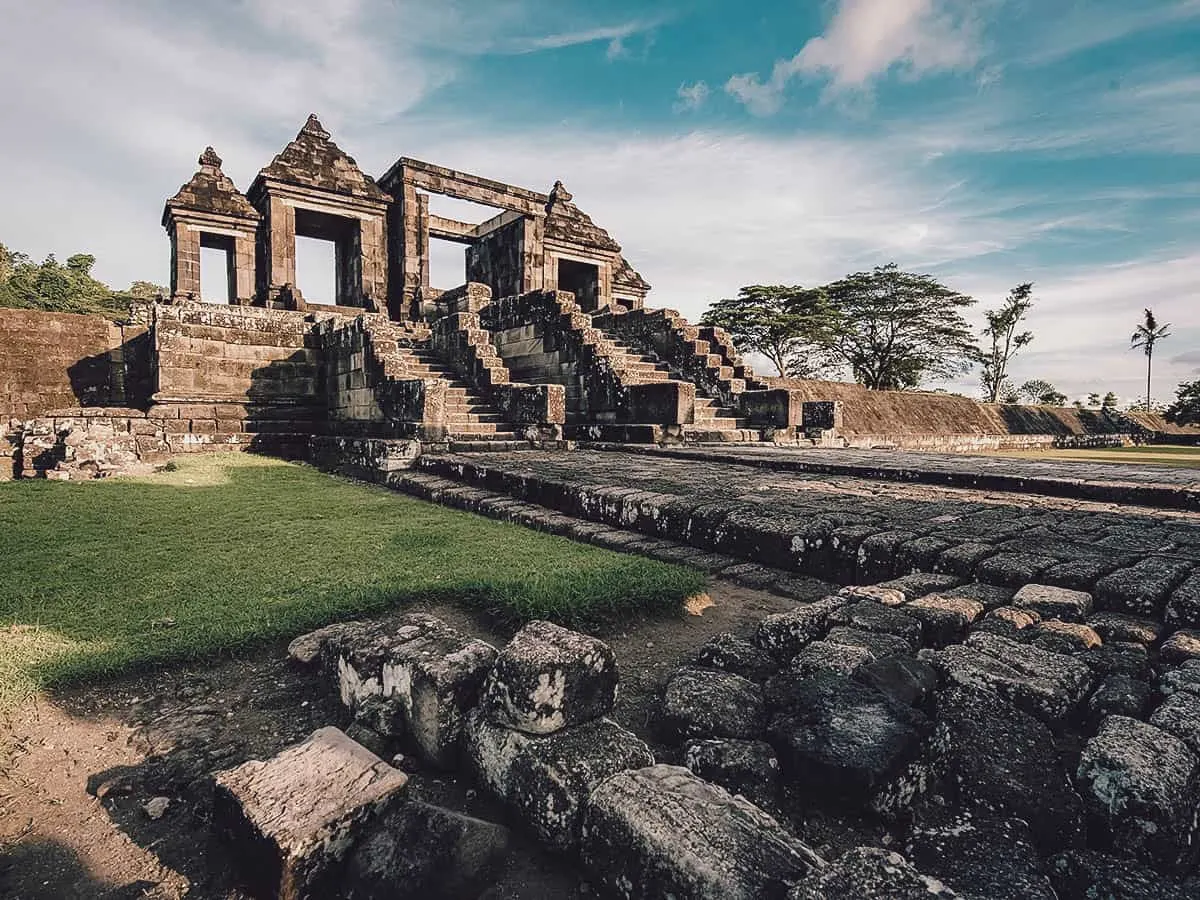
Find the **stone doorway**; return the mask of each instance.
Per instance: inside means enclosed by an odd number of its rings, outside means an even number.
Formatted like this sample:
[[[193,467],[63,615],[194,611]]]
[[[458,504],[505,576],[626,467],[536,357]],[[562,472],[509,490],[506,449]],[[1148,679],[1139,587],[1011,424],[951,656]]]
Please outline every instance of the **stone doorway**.
[[[599,267],[595,264],[560,258],[558,262],[557,282],[559,290],[573,292],[579,307],[585,311],[593,311],[597,309],[600,292],[600,284]]]

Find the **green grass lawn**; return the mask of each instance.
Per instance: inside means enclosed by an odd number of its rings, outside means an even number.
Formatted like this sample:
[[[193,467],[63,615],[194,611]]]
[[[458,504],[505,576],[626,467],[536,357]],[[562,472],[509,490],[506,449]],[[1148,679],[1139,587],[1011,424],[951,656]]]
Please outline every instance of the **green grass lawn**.
[[[310,468],[241,453],[183,459],[176,470],[148,477],[74,483],[29,481],[0,484],[0,707],[38,687],[122,671],[141,665],[203,657],[271,638],[288,637],[329,622],[383,610],[413,600],[459,601],[513,619],[548,618],[566,622],[613,618],[635,611],[678,611],[684,598],[704,588],[704,575],[690,569],[608,551],[423,502],[384,490],[329,477]]]
[[[995,455],[1043,459],[1059,459],[1090,462],[1130,464],[1145,464],[1192,468],[1200,468],[1200,447],[1168,445],[1146,445],[1140,446],[1102,448],[1078,448],[1022,451],[1018,450],[997,451]]]

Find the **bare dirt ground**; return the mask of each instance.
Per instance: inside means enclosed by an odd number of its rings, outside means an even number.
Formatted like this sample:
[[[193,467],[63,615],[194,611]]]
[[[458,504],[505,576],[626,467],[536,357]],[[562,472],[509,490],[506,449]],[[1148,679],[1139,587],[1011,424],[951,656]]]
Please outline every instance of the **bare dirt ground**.
[[[27,900],[82,898],[243,898],[220,856],[208,845],[209,775],[250,758],[265,758],[327,723],[346,727],[348,719],[325,679],[289,666],[283,644],[274,644],[244,655],[212,663],[138,674],[95,685],[43,695],[14,711],[0,725],[0,897]],[[726,630],[751,631],[764,616],[795,606],[795,601],[713,580],[708,591],[713,603],[699,615],[629,622],[602,632],[617,654],[622,676],[620,698],[614,718],[649,741],[661,761],[672,761],[654,734],[658,695],[665,678],[709,637]],[[593,892],[568,861],[549,855],[518,831],[507,867],[487,896],[493,900],[581,897]],[[503,821],[504,812],[478,793],[465,777],[417,770],[410,781],[411,795],[495,821]],[[426,610],[500,647],[514,631],[452,606],[428,606]],[[156,820],[144,809],[149,800],[167,797],[166,811]],[[813,580],[812,600],[834,590]]]

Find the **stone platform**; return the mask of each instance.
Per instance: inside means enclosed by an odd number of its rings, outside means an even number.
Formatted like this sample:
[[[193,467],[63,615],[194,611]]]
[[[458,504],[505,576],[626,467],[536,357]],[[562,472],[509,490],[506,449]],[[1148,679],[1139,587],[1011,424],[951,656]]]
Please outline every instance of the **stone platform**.
[[[643,447],[623,446],[615,449],[681,459],[749,465],[774,471],[846,476],[983,490],[1027,493],[1200,512],[1200,471],[1190,468],[1140,464],[1098,463],[1051,459],[1026,459],[998,456],[930,453],[894,450],[867,450],[808,448],[791,449],[767,445],[712,448]]]
[[[985,492],[793,472],[661,454],[581,452],[422,456],[418,472],[394,474],[388,481],[395,487],[445,502],[502,513],[506,503],[534,504],[545,509],[548,517],[561,516],[631,532],[631,539],[667,540],[780,570],[850,584],[874,584],[914,573],[934,573],[1011,589],[1035,582],[1095,593],[1101,609],[1157,618],[1184,627],[1200,626],[1200,515],[1030,494]]]

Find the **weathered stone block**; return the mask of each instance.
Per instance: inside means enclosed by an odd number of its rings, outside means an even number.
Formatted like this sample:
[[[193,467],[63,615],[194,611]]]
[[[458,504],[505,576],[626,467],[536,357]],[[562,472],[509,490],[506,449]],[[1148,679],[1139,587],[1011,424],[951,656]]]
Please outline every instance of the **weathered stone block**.
[[[838,596],[847,598],[847,602],[859,600],[870,600],[886,606],[898,606],[906,602],[907,596],[901,588],[891,587],[885,585],[851,585],[841,588],[838,592]]]
[[[932,696],[938,685],[937,671],[926,662],[909,656],[894,656],[877,659],[859,669],[855,674],[856,679],[876,689],[897,703],[906,705],[919,706]]]
[[[820,637],[826,631],[831,613],[846,604],[845,598],[828,597],[787,612],[768,616],[760,625],[757,635],[758,644],[778,659],[790,660],[810,641]]]
[[[1158,640],[1162,633],[1164,627],[1155,620],[1140,618],[1119,613],[1107,612],[1096,612],[1086,618],[1086,623],[1096,631],[1104,642],[1134,642],[1148,645]]]
[[[1196,756],[1183,741],[1155,726],[1121,716],[1109,716],[1083,750],[1075,778],[1091,814],[1122,850],[1146,857],[1174,871],[1184,872],[1194,863],[1200,847],[1197,840],[1197,779],[1200,767]]]
[[[663,703],[664,724],[669,733],[680,738],[724,738],[749,739],[759,737],[765,725],[762,688],[750,681],[728,672],[695,668],[684,668],[675,673],[666,687]]]
[[[1052,733],[1042,722],[986,691],[951,687],[938,693],[936,727],[930,743],[931,755],[940,784],[968,808],[1022,819],[1031,825],[1039,849],[1056,851],[1083,843],[1083,812],[1081,803],[1060,761]]]
[[[1133,718],[1142,718],[1150,702],[1151,691],[1149,685],[1128,675],[1115,674],[1107,677],[1103,680],[1088,700],[1089,719],[1097,724],[1109,715],[1118,715]]]
[[[1092,609],[1092,597],[1090,593],[1042,584],[1027,584],[1019,589],[1012,599],[1012,605],[1018,608],[1035,610],[1043,619],[1057,618],[1067,622],[1082,622]]]
[[[767,742],[755,740],[710,739],[690,741],[684,748],[684,763],[687,768],[701,778],[719,785],[735,795],[741,795],[761,806],[769,806],[774,803],[779,777],[779,763],[774,751]]]
[[[1049,651],[1061,653],[1072,653],[1085,651],[1100,647],[1102,642],[1099,635],[1090,627],[1081,623],[1053,619],[1035,624],[1029,632],[1032,636],[1031,645]]]
[[[257,896],[318,899],[334,895],[347,852],[369,824],[400,798],[408,777],[390,766],[334,728],[324,728],[267,761],[253,760],[215,775],[213,828],[218,838],[225,842],[244,878]]]
[[[1087,666],[1072,657],[1027,646],[997,635],[975,632],[967,640],[965,645],[951,646],[939,651],[923,651],[922,656],[935,666],[946,680],[963,687],[990,691],[1054,725],[1060,725],[1073,713],[1091,685],[1092,677]]]
[[[648,747],[634,735],[608,719],[599,719],[539,737],[496,725],[478,708],[468,716],[465,741],[468,760],[478,780],[494,795],[506,803],[544,841],[557,849],[574,849],[578,844],[585,801],[599,782],[622,770],[653,765],[653,756]]]
[[[1049,862],[1050,876],[1060,898],[1090,900],[1195,900],[1195,885],[1186,885],[1124,855],[1112,856],[1090,851],[1071,851],[1057,855]]]
[[[851,626],[862,630],[899,636],[907,641],[913,648],[921,645],[921,625],[920,621],[904,612],[902,607],[888,607],[872,601],[860,601],[840,608],[831,613],[829,620],[830,625]]]
[[[831,864],[816,871],[797,885],[788,895],[788,900],[832,900],[836,898],[868,898],[884,900],[953,900],[959,896],[938,880],[922,874],[912,866],[898,853],[874,847],[859,847],[848,851]]]
[[[1200,660],[1186,660],[1176,668],[1163,672],[1158,680],[1157,689],[1165,696],[1169,696],[1179,691],[1189,691],[1195,693],[1200,693]]]
[[[1009,552],[995,555],[981,562],[977,568],[977,576],[980,581],[1001,586],[1018,587],[1037,581],[1038,575],[1058,562],[1054,558],[1036,554]]]
[[[1172,591],[1165,612],[1165,621],[1168,626],[1200,629],[1200,571],[1197,571]]]
[[[532,734],[547,734],[568,726],[600,718],[612,710],[617,694],[618,674],[614,652],[604,642],[545,621],[534,621],[522,628],[498,655],[485,683],[481,705],[493,722]]]
[[[934,594],[914,600],[900,608],[905,613],[921,621],[923,634],[927,644],[937,647],[960,641],[968,629],[984,612],[984,606],[979,601],[964,597],[956,597]]]
[[[614,895],[626,898],[675,897],[697,900],[748,900],[782,896],[792,884],[823,863],[814,851],[792,836],[764,811],[679,767],[658,765],[614,775],[598,786],[589,800],[582,847],[585,863]]]
[[[469,637],[436,618],[420,613],[403,617],[394,629],[349,630],[341,637],[328,642],[326,652],[335,659],[341,696],[345,705],[356,710],[369,698],[376,697],[388,702],[396,717],[395,730],[410,737],[421,756],[434,765],[450,767],[456,763],[465,713],[476,705],[486,676],[497,654],[493,646]],[[387,727],[371,726],[387,734]]]
[[[1095,590],[1097,604],[1101,609],[1145,616],[1161,617],[1172,590],[1183,582],[1191,567],[1188,563],[1156,557],[1148,557],[1132,566],[1115,571],[1097,582]]]
[[[823,672],[827,672],[851,676],[876,658],[869,648],[859,644],[819,640],[812,642],[805,647],[793,658],[786,671],[790,675],[806,678]]]
[[[1150,716],[1150,723],[1182,740],[1195,754],[1200,754],[1200,694],[1180,690],[1168,697]]]
[[[1175,664],[1190,660],[1200,660],[1200,630],[1180,630],[1171,635],[1159,647],[1160,658],[1165,662]]]
[[[928,770],[919,756],[921,743],[930,730],[930,722],[919,710],[893,702],[890,698],[866,684],[828,672],[805,678],[784,674],[768,682],[768,698],[773,711],[767,736],[779,755],[785,782],[801,797],[837,804],[849,801],[890,816],[905,808],[925,787]]]
[[[910,642],[901,637],[885,632],[874,632],[846,626],[835,626],[825,635],[824,642],[860,647],[869,651],[872,656],[878,659],[895,656],[910,655],[915,649]]]
[[[1021,819],[997,817],[983,812],[948,813],[931,806],[912,829],[906,849],[907,859],[920,870],[943,881],[967,900],[1059,900],[1041,866],[1029,826]]]
[[[764,681],[778,669],[773,659],[762,652],[761,648],[751,641],[726,631],[711,639],[698,650],[692,664],[698,667],[722,670],[756,682]]]
[[[483,894],[507,854],[510,838],[509,830],[503,826],[471,817],[443,808],[412,800],[392,806],[373,821],[351,851],[337,886],[337,896],[356,898],[386,897],[390,900],[458,900]]]

